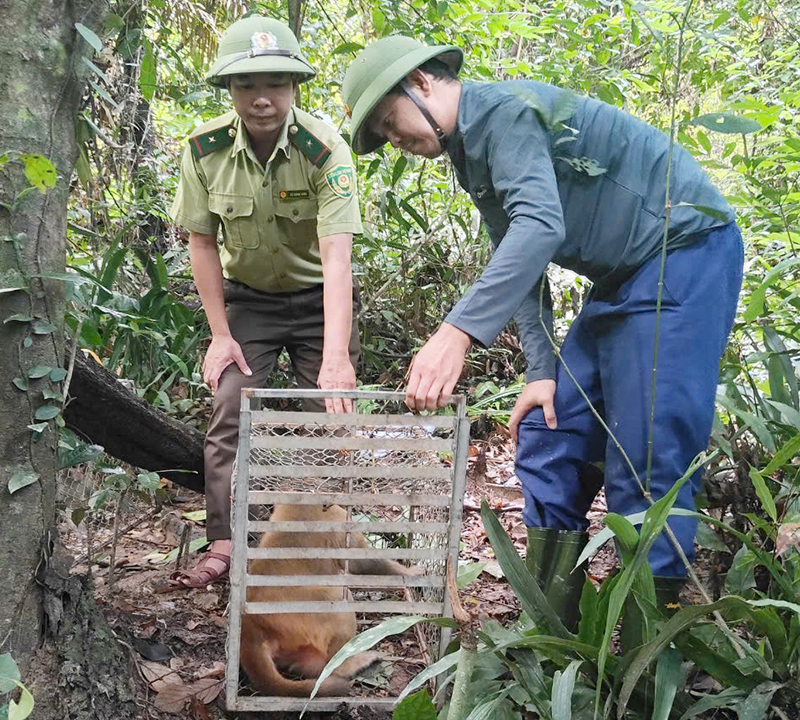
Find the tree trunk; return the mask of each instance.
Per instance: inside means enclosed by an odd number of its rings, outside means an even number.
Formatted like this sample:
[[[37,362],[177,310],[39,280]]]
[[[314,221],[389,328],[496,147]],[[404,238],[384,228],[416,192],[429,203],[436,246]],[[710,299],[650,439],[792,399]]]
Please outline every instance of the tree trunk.
[[[92,442],[103,446],[107,453],[134,466],[153,471],[185,487],[202,493],[204,485],[203,452],[204,435],[197,430],[174,419],[153,407],[121,383],[115,375],[93,360],[78,352],[75,361],[74,372],[69,389],[70,399],[64,414],[67,425],[77,433]]]
[[[59,372],[28,380],[32,368],[63,368],[64,281],[42,278],[48,274],[65,272],[66,205],[69,185],[76,157],[75,122],[87,68],[79,57],[90,49],[76,31],[75,23],[97,28],[106,5],[92,0],[0,0],[0,184],[0,408],[0,525],[0,575],[5,583],[0,598],[0,652],[11,652],[24,670],[41,634],[41,590],[34,580],[35,570],[48,562],[49,548],[41,540],[52,531],[54,518],[56,440],[54,422],[41,407],[58,404],[58,397],[48,400],[43,393],[54,394],[60,390]],[[44,193],[31,188],[31,173],[38,161],[45,170],[45,180],[56,184]],[[11,495],[7,485],[32,481]],[[47,172],[48,165],[29,156],[48,158],[56,172]],[[26,426],[42,422],[41,431],[34,433]],[[29,177],[22,170],[27,160]]]

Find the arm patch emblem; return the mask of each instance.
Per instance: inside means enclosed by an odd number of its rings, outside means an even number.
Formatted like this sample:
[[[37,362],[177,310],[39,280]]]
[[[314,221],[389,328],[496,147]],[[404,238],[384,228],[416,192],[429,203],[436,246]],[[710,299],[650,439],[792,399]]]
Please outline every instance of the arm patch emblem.
[[[348,198],[352,196],[355,188],[355,182],[354,171],[352,167],[344,164],[335,167],[327,172],[325,176],[327,182],[329,186],[335,194],[343,198]]]

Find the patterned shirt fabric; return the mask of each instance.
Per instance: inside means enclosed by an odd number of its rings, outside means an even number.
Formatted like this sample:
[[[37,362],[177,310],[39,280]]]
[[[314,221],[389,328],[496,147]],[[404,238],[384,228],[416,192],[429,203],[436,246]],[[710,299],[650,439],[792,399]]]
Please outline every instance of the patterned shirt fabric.
[[[338,133],[323,122],[297,108],[291,108],[273,152],[264,167],[252,151],[244,124],[233,110],[199,127],[183,152],[180,182],[170,213],[175,222],[193,232],[216,235],[221,228],[222,244],[220,255],[224,276],[259,290],[270,292],[294,292],[323,282],[319,237],[342,233],[360,233],[362,229],[356,187],[356,175],[350,149]],[[303,142],[309,145],[302,152],[296,143]]]
[[[528,362],[527,381],[555,377],[555,355],[542,323],[553,333],[548,288],[540,309],[541,282],[550,261],[588,277],[598,290],[616,288],[648,260],[660,253],[664,235],[667,168],[670,142],[664,133],[612,106],[536,81],[510,81],[494,83],[464,83],[459,104],[457,126],[446,146],[460,185],[469,193],[484,221],[496,251],[482,274],[445,319],[487,347],[513,316],[517,321],[523,350]],[[671,163],[670,196],[671,213],[667,246],[672,249],[692,244],[701,233],[734,221],[734,212],[689,153],[675,144]]]

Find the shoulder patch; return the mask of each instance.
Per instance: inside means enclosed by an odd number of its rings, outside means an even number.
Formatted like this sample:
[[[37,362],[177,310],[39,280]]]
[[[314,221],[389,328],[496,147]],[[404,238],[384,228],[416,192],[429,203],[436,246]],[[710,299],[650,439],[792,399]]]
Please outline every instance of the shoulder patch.
[[[354,170],[351,166],[340,164],[327,172],[325,176],[327,184],[335,194],[343,198],[348,198],[352,196],[354,188],[355,182]]]
[[[330,148],[326,145],[302,125],[298,123],[294,123],[289,128],[289,137],[292,143],[317,167],[322,167],[329,158],[331,154]]]
[[[232,125],[228,125],[190,138],[189,142],[193,153],[196,158],[201,158],[211,153],[229,146],[233,144],[236,132]]]

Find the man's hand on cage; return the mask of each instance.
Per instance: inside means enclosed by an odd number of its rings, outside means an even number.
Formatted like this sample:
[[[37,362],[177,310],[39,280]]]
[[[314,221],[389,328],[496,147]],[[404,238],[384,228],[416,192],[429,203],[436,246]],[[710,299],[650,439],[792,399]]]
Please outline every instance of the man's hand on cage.
[[[410,409],[418,411],[425,410],[432,411],[447,404],[463,369],[465,356],[471,342],[470,336],[448,323],[443,323],[414,358],[408,372],[408,382],[406,394],[406,403]]]
[[[324,356],[317,381],[317,386],[323,390],[353,390],[356,386],[356,378],[354,369],[348,356],[331,359]],[[331,413],[349,413],[353,411],[353,400],[346,398],[325,398],[326,412]]]

